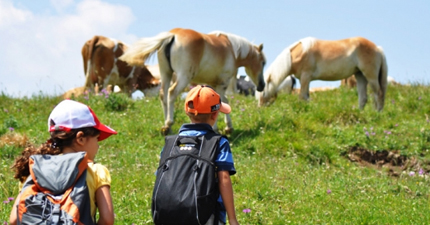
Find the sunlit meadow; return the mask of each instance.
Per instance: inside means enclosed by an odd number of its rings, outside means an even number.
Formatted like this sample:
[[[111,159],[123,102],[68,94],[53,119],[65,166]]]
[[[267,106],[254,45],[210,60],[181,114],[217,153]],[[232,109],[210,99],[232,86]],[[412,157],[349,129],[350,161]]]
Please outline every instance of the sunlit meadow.
[[[363,111],[358,109],[357,93],[356,89],[340,88],[329,91],[312,93],[310,102],[299,101],[297,95],[280,94],[272,106],[258,108],[255,99],[235,94],[227,97],[233,109],[232,116],[235,131],[228,135],[238,173],[232,177],[234,187],[236,211],[240,224],[428,224],[430,220],[429,201],[430,97],[430,89],[427,85],[414,84],[410,86],[389,86],[384,111],[375,112],[370,94],[368,104]],[[164,139],[160,132],[163,121],[162,107],[157,97],[138,100],[132,100],[120,94],[103,94],[99,96],[87,95],[76,99],[91,106],[102,121],[117,130],[119,134],[100,143],[100,150],[96,160],[110,169],[112,177],[112,193],[117,224],[152,224],[150,213],[151,198],[158,158]],[[10,165],[26,143],[39,145],[48,139],[47,118],[51,110],[62,98],[39,95],[28,98],[12,98],[3,93],[0,97],[0,201],[0,224],[7,224],[13,202],[18,192],[18,181],[14,180]],[[395,151],[415,163],[413,167],[404,166],[399,176],[392,176],[386,167],[365,166],[349,160],[345,155],[354,146],[374,152],[382,150]],[[183,110],[183,100],[177,99],[176,104],[175,121],[172,132],[177,132],[181,123],[188,122]],[[226,126],[220,117],[219,126],[221,130]]]

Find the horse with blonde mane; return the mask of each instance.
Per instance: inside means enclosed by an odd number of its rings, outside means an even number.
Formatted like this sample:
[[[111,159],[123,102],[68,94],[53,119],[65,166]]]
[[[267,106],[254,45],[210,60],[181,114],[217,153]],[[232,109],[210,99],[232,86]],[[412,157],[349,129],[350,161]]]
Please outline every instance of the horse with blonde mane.
[[[258,46],[252,44],[244,38],[233,34],[217,31],[206,34],[200,33],[196,31],[188,29],[175,28],[168,32],[163,32],[153,37],[143,38],[135,43],[119,58],[131,65],[143,65],[146,60],[157,51],[158,61],[162,85],[160,92],[160,99],[162,102],[165,122],[161,132],[165,135],[168,134],[174,121],[174,102],[177,97],[187,85],[191,83],[198,84],[206,84],[212,86],[220,95],[222,101],[228,103],[225,93],[231,79],[235,77],[239,67],[244,67],[247,74],[257,86],[257,91],[262,91],[264,87],[263,69],[265,64],[265,57],[262,51],[262,44]],[[233,128],[231,119],[229,115],[225,115],[226,128],[225,129],[226,133],[232,132]],[[176,79],[172,79],[173,74],[176,74]],[[217,123],[213,126],[217,131]]]
[[[300,80],[301,89],[299,97],[305,100],[309,100],[309,83],[313,80],[335,81],[347,78],[354,74],[357,81],[359,108],[362,110],[367,102],[367,85],[368,83],[373,91],[375,102],[375,106],[378,111],[382,110],[384,106],[385,96],[387,85],[387,72],[388,70],[385,56],[381,47],[362,37],[357,37],[334,41],[320,40],[310,37],[299,40],[283,50],[283,51],[268,68],[264,75],[266,84],[264,91],[256,95],[260,106],[269,103],[275,96],[279,86],[287,76],[294,74],[296,78]]]

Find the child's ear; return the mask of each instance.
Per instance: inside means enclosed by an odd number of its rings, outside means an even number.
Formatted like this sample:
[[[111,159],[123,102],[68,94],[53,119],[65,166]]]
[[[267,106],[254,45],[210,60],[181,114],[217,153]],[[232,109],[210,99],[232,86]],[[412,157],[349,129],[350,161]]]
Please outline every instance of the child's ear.
[[[82,145],[86,144],[85,143],[84,133],[82,131],[78,131],[76,135],[75,141],[76,139],[77,144]]]
[[[219,113],[219,111],[214,111],[216,112],[211,113],[211,119],[215,120],[217,117]]]

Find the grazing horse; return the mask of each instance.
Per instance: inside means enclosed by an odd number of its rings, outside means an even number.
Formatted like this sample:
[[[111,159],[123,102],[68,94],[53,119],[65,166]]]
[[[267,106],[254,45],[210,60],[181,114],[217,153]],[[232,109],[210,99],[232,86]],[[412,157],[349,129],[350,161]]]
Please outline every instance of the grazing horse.
[[[309,97],[309,81],[316,80],[333,81],[347,78],[354,74],[357,80],[358,95],[359,101],[359,108],[363,109],[367,101],[367,83],[372,88],[375,100],[375,106],[378,111],[383,109],[387,84],[387,65],[385,56],[381,47],[362,37],[357,37],[335,41],[320,40],[310,37],[299,40],[286,48],[275,60],[269,67],[265,73],[265,78],[266,86],[263,92],[258,94],[259,106],[266,104],[277,92],[277,88],[288,75],[294,74],[296,78],[300,80],[301,88],[299,98],[307,100]]]
[[[161,130],[164,135],[168,134],[174,121],[174,102],[177,97],[187,85],[191,83],[198,84],[206,84],[212,86],[220,95],[222,101],[228,103],[225,92],[230,82],[230,79],[235,78],[239,67],[244,67],[247,74],[257,86],[257,90],[262,91],[264,87],[263,69],[265,64],[265,57],[262,51],[262,44],[258,46],[254,45],[242,37],[232,34],[219,31],[204,34],[188,29],[175,28],[168,32],[163,32],[153,37],[145,38],[140,39],[129,48],[120,59],[125,61],[131,65],[143,65],[146,60],[158,50],[158,61],[162,85],[159,96],[162,102],[164,113],[165,123]],[[229,115],[225,115],[226,129],[227,133],[232,132],[233,127],[231,119]],[[173,73],[177,78],[172,80]],[[216,123],[213,129],[217,129]]]

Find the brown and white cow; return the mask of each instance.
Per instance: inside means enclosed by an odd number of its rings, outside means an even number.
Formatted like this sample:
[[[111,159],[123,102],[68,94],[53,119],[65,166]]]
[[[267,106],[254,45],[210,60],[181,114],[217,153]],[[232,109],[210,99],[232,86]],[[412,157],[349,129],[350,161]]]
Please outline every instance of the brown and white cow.
[[[86,79],[84,87],[89,88],[93,90],[96,83],[100,89],[107,88],[109,84],[113,86],[117,85],[124,93],[128,93],[130,96],[136,90],[140,90],[147,96],[155,95],[159,91],[160,85],[160,79],[154,78],[150,71],[144,66],[130,66],[125,62],[118,59],[128,47],[127,45],[120,41],[110,38],[102,36],[95,36],[86,42],[82,48],[82,53],[84,68]]]

